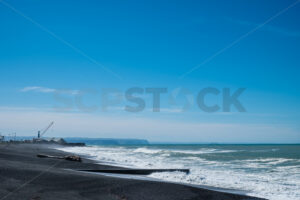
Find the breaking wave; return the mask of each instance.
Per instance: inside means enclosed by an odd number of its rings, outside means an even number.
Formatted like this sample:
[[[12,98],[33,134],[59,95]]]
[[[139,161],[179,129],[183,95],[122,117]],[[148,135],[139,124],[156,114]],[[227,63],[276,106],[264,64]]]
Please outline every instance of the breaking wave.
[[[220,145],[216,147],[188,145],[183,146],[169,145],[152,145],[148,146],[102,146],[70,147],[60,148],[60,150],[88,156],[100,163],[135,168],[189,168],[192,172],[188,174],[177,172],[153,173],[150,177],[168,181],[233,189],[246,191],[249,195],[276,200],[289,199],[293,200],[300,199],[300,158],[297,156],[300,149],[300,145],[289,150],[282,146],[274,148],[258,146],[254,146],[250,147],[246,146],[232,146],[232,148]]]

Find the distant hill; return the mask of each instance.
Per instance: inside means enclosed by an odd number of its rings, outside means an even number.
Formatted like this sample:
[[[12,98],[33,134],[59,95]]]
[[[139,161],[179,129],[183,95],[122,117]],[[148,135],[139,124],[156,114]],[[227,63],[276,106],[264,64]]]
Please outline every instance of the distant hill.
[[[87,145],[147,145],[150,143],[146,140],[140,139],[124,139],[104,138],[85,138],[71,137],[69,138],[64,138],[65,141],[69,143],[84,143]],[[6,136],[5,139],[6,141],[13,140],[20,141],[27,140],[31,140],[37,137],[31,136],[23,136],[11,137]],[[42,137],[46,139],[52,138],[50,137]]]
[[[76,143],[82,142],[86,144],[87,145],[146,145],[150,143],[146,140],[138,139],[122,139],[104,138],[64,138],[67,142]]]

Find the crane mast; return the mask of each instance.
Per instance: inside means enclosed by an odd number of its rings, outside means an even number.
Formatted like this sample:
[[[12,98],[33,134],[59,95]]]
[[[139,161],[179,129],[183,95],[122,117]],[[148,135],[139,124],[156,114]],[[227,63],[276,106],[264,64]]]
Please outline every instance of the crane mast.
[[[40,138],[53,126],[54,122],[52,122],[42,131],[38,131],[38,138]]]

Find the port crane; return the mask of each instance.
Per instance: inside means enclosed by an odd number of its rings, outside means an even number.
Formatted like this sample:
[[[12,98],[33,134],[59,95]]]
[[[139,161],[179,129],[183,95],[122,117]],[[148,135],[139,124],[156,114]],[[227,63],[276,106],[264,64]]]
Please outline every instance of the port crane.
[[[54,124],[53,120],[45,129],[38,131],[38,138],[41,138]]]

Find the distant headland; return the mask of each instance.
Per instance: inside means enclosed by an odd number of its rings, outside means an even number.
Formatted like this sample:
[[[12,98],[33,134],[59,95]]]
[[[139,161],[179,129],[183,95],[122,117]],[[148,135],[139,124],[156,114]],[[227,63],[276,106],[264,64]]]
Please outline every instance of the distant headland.
[[[20,136],[16,137],[11,137],[1,138],[0,143],[15,143],[13,144],[22,143],[26,143],[51,144],[55,144],[69,146],[76,146],[95,145],[146,145],[150,144],[147,140],[141,139],[131,139],[109,138],[82,138],[78,137],[58,138],[54,137],[50,138],[38,138],[31,136]]]

